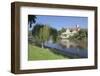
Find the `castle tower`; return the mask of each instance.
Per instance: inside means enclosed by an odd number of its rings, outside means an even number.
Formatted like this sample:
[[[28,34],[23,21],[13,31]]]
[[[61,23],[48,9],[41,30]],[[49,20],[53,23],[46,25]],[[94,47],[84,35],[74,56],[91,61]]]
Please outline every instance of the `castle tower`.
[[[77,23],[76,28],[76,30],[79,31],[80,29],[79,25]]]
[[[79,28],[79,25],[77,23],[76,28]]]

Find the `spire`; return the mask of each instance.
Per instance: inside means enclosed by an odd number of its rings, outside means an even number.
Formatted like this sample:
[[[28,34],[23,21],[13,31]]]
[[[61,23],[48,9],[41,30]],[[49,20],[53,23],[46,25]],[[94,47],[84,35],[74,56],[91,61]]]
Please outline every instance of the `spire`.
[[[78,23],[76,26],[76,30],[79,31],[80,29]]]
[[[77,23],[76,28],[79,28],[79,25]]]

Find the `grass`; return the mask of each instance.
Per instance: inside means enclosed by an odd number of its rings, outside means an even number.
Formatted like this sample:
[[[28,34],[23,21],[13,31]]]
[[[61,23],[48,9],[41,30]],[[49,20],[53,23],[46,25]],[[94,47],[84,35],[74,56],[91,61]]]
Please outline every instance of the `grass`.
[[[65,57],[63,55],[59,54],[57,54],[51,51],[51,49],[45,48],[41,48],[37,46],[29,44],[29,45],[28,49],[29,47],[28,52],[28,60],[47,60],[60,59],[64,59]],[[67,57],[66,56],[66,58],[67,58]]]

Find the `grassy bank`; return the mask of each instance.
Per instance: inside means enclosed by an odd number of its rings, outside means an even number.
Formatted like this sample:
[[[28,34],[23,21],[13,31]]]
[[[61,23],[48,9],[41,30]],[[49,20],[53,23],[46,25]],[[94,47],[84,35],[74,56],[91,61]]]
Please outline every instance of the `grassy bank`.
[[[51,49],[46,48],[42,48],[29,44],[28,51],[28,60],[47,60],[60,59],[64,59],[65,57],[63,55],[59,54],[57,54],[51,51]],[[66,58],[67,58],[67,57],[66,56]]]

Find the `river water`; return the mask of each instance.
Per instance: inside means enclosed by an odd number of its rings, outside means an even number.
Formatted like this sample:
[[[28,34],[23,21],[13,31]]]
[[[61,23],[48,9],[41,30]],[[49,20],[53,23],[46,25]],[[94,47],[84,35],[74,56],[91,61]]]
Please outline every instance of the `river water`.
[[[84,42],[80,42],[79,40],[79,42],[75,42],[67,40],[68,41],[62,42],[62,41],[59,43],[55,43],[49,42],[45,43],[45,47],[51,48],[52,49],[56,49],[56,53],[57,52],[64,55],[68,56],[72,58],[87,58],[88,56],[88,52],[86,44]]]

